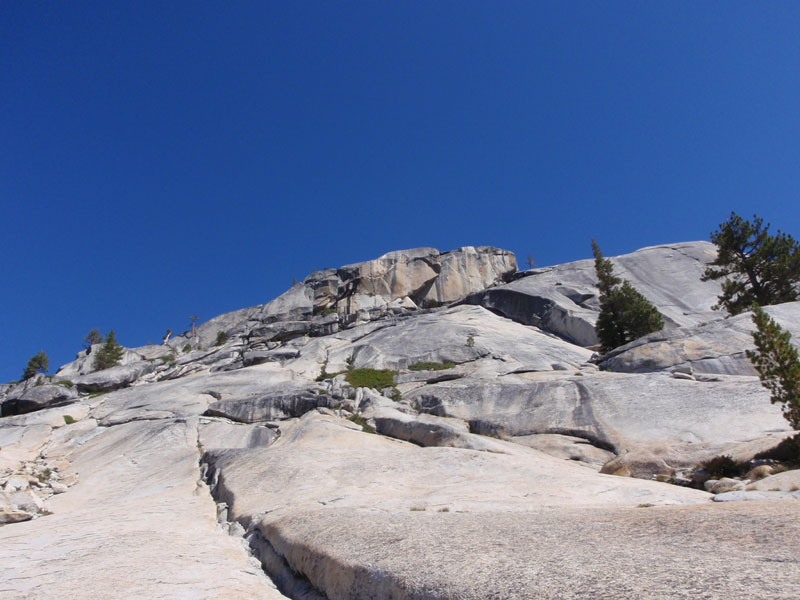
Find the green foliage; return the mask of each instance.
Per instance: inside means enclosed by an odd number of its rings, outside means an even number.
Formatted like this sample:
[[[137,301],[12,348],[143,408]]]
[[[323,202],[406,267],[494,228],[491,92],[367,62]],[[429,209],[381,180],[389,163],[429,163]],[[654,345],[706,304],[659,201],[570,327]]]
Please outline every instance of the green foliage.
[[[185,353],[190,352],[192,349],[192,347],[190,343],[187,343],[183,346],[182,351]]]
[[[757,305],[753,305],[752,319],[757,328],[752,334],[756,348],[756,351],[746,351],[747,356],[758,372],[762,385],[771,392],[771,402],[783,404],[783,414],[795,430],[800,430],[800,361],[797,350],[791,343],[791,334],[784,330]]]
[[[599,246],[596,241],[592,238],[592,247],[595,264],[595,269],[598,280],[597,286],[600,292],[600,297],[601,303],[610,296],[613,291],[623,280],[613,275],[613,265],[609,259],[604,258]]]
[[[49,367],[49,359],[47,355],[44,351],[40,351],[29,360],[25,369],[22,375],[22,380],[27,380],[39,373],[44,373],[48,371]]]
[[[327,307],[325,308],[314,308],[313,312],[313,316],[317,316],[324,317],[336,313],[337,309],[334,307]]]
[[[786,463],[790,463],[800,465],[800,434],[791,437],[785,438],[776,446],[768,450],[755,455],[754,459],[771,459]]]
[[[228,338],[228,337],[225,331],[219,331],[216,337],[215,344],[217,346],[223,345],[227,342]]]
[[[65,387],[67,388],[71,388],[75,385],[74,384],[71,380],[62,380],[54,382],[56,385],[60,385]]]
[[[87,335],[84,339],[84,345],[86,349],[90,349],[92,345],[104,343],[104,339],[102,333],[97,329],[92,329]]]
[[[394,386],[394,377],[398,372],[387,369],[380,370],[365,368],[347,370],[346,379],[353,387],[366,387],[378,390],[388,387]]]
[[[393,387],[390,396],[391,400],[398,403],[402,401],[402,394],[397,387]]]
[[[604,258],[596,241],[592,239],[592,245],[600,295],[601,311],[595,327],[597,335],[601,342],[603,351],[607,352],[650,333],[661,330],[664,324],[662,317],[655,306],[651,303],[626,280],[621,279],[613,274],[613,266],[610,260]]]
[[[475,339],[473,335],[469,335],[466,340],[466,344],[469,348],[474,347],[475,343]]]
[[[162,355],[156,358],[159,360],[163,363],[175,364],[174,363],[176,362],[176,358],[173,354],[169,353],[171,354]]]
[[[350,421],[360,426],[361,426],[363,432],[373,434],[377,433],[375,429],[369,425],[365,419],[359,415],[353,414],[347,419]]]
[[[52,475],[52,472],[49,468],[45,468],[45,469],[38,473],[37,475],[37,479],[42,483],[48,482]]]
[[[451,369],[455,367],[455,363],[449,362],[424,362],[418,362],[413,364],[408,367],[410,370],[414,371],[435,370],[433,371]]]
[[[124,353],[124,348],[117,342],[114,330],[112,328],[106,336],[106,340],[102,347],[97,352],[94,361],[94,368],[97,370],[104,370],[119,365]]]
[[[68,415],[63,415],[63,419],[64,419],[66,425],[74,424],[76,421],[72,416]]]
[[[718,256],[706,269],[702,277],[703,281],[725,278],[722,284],[722,292],[714,309],[725,309],[733,315],[746,311],[754,302],[762,306],[797,300],[800,295],[800,244],[789,235],[779,231],[773,236],[768,233],[770,225],[763,226],[763,220],[755,214],[751,222],[732,212],[728,220],[721,224],[718,230],[711,233],[711,241],[717,246]]]
[[[727,455],[721,455],[708,460],[701,463],[701,468],[710,474],[711,478],[734,477],[744,474],[747,470],[748,464],[737,462]]]

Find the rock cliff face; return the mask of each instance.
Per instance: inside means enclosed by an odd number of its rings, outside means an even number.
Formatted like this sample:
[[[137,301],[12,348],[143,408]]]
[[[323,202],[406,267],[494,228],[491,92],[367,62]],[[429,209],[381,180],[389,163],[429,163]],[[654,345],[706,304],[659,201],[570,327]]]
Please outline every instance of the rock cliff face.
[[[722,454],[748,460],[792,433],[742,356],[750,343],[748,314],[733,318],[711,310],[720,288],[698,277],[713,255],[713,245],[698,242],[652,247],[613,259],[617,272],[634,283],[664,314],[669,327],[614,351],[596,365],[591,348],[598,306],[591,260],[517,273],[513,253],[486,246],[441,253],[429,248],[390,253],[371,261],[316,272],[269,303],[221,315],[161,345],[127,349],[122,365],[98,372],[85,351],[50,378],[0,387],[0,523],[0,554],[6,575],[0,597],[405,599],[566,598],[798,597],[800,576],[793,570],[777,578],[759,562],[795,560],[800,532],[794,500],[711,504],[712,493],[653,480],[685,480],[700,461]],[[773,486],[727,493],[794,498],[790,477],[778,473],[761,481]],[[771,307],[768,312],[799,337],[800,302]],[[228,340],[215,346],[220,330]]]

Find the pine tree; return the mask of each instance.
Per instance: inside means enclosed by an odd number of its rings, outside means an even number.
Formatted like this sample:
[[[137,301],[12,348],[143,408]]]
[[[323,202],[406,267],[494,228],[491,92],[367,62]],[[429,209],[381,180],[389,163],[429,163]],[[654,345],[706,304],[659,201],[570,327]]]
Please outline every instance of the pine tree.
[[[47,355],[44,351],[40,351],[29,360],[21,378],[26,380],[31,378],[40,372],[45,374],[49,369],[49,359]]]
[[[94,369],[101,370],[117,366],[120,362],[124,354],[124,349],[116,340],[116,336],[113,329],[106,335],[106,340],[102,347],[97,351],[94,362]]]
[[[720,225],[718,231],[711,233],[711,240],[718,248],[718,257],[706,269],[702,277],[703,281],[725,278],[722,284],[722,292],[714,309],[726,309],[732,316],[748,310],[754,302],[762,306],[797,300],[800,295],[800,244],[789,235],[779,231],[773,236],[768,233],[770,225],[763,226],[763,219],[754,214],[752,223],[732,212],[728,220]]]
[[[655,306],[651,303],[627,281],[621,279],[613,274],[613,265],[609,259],[604,258],[596,241],[592,239],[592,245],[595,262],[595,268],[598,279],[597,287],[600,293],[601,311],[595,327],[597,335],[601,342],[603,351],[607,352],[650,333],[661,330],[664,324],[662,317]]]
[[[92,345],[100,344],[104,343],[104,339],[102,335],[98,329],[92,329],[87,335],[84,339],[84,345],[87,350],[91,349]]]
[[[795,430],[800,430],[800,361],[797,350],[791,343],[791,334],[784,330],[757,305],[752,305],[753,321],[757,328],[752,334],[756,348],[755,352],[748,350],[746,354],[758,372],[763,386],[771,392],[771,403],[783,403],[783,414]]]

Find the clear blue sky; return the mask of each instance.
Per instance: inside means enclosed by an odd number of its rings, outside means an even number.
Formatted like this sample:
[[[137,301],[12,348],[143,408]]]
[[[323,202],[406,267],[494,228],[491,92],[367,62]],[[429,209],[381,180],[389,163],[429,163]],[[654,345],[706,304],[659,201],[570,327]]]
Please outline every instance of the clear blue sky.
[[[73,358],[90,328],[115,329],[122,344],[133,346],[159,340],[165,329],[184,330],[192,313],[206,320],[223,312],[268,301],[314,269],[370,259],[392,249],[495,244],[544,265],[588,257],[593,235],[608,256],[659,243],[703,239],[734,209],[747,217],[755,213],[799,238],[798,186],[800,171],[800,2],[243,2],[51,1],[0,2],[0,197],[3,215],[0,310],[0,380],[17,379],[29,358],[41,349],[50,354],[51,369]]]

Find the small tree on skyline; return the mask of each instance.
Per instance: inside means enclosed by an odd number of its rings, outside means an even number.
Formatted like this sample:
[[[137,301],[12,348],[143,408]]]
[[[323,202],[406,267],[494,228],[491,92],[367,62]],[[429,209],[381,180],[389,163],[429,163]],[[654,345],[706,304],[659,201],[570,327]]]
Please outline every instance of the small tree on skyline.
[[[769,234],[769,223],[765,226],[762,219],[756,215],[749,221],[732,212],[728,220],[721,224],[718,230],[711,233],[711,241],[717,246],[718,256],[705,270],[701,281],[724,279],[722,283],[722,292],[714,309],[725,309],[733,316],[749,309],[753,303],[762,306],[797,300],[800,295],[800,244],[789,235],[778,230],[776,235]]]
[[[38,373],[46,373],[49,369],[49,359],[47,355],[44,351],[40,351],[29,360],[25,369],[22,375],[22,380],[27,380],[32,378]]]
[[[102,370],[116,366],[120,363],[124,353],[124,348],[117,342],[114,330],[113,329],[108,332],[105,342],[101,348],[97,351],[93,365],[96,370]]]
[[[92,345],[100,344],[104,343],[104,338],[100,331],[95,328],[90,331],[84,339],[84,345],[87,350],[91,349]]]

